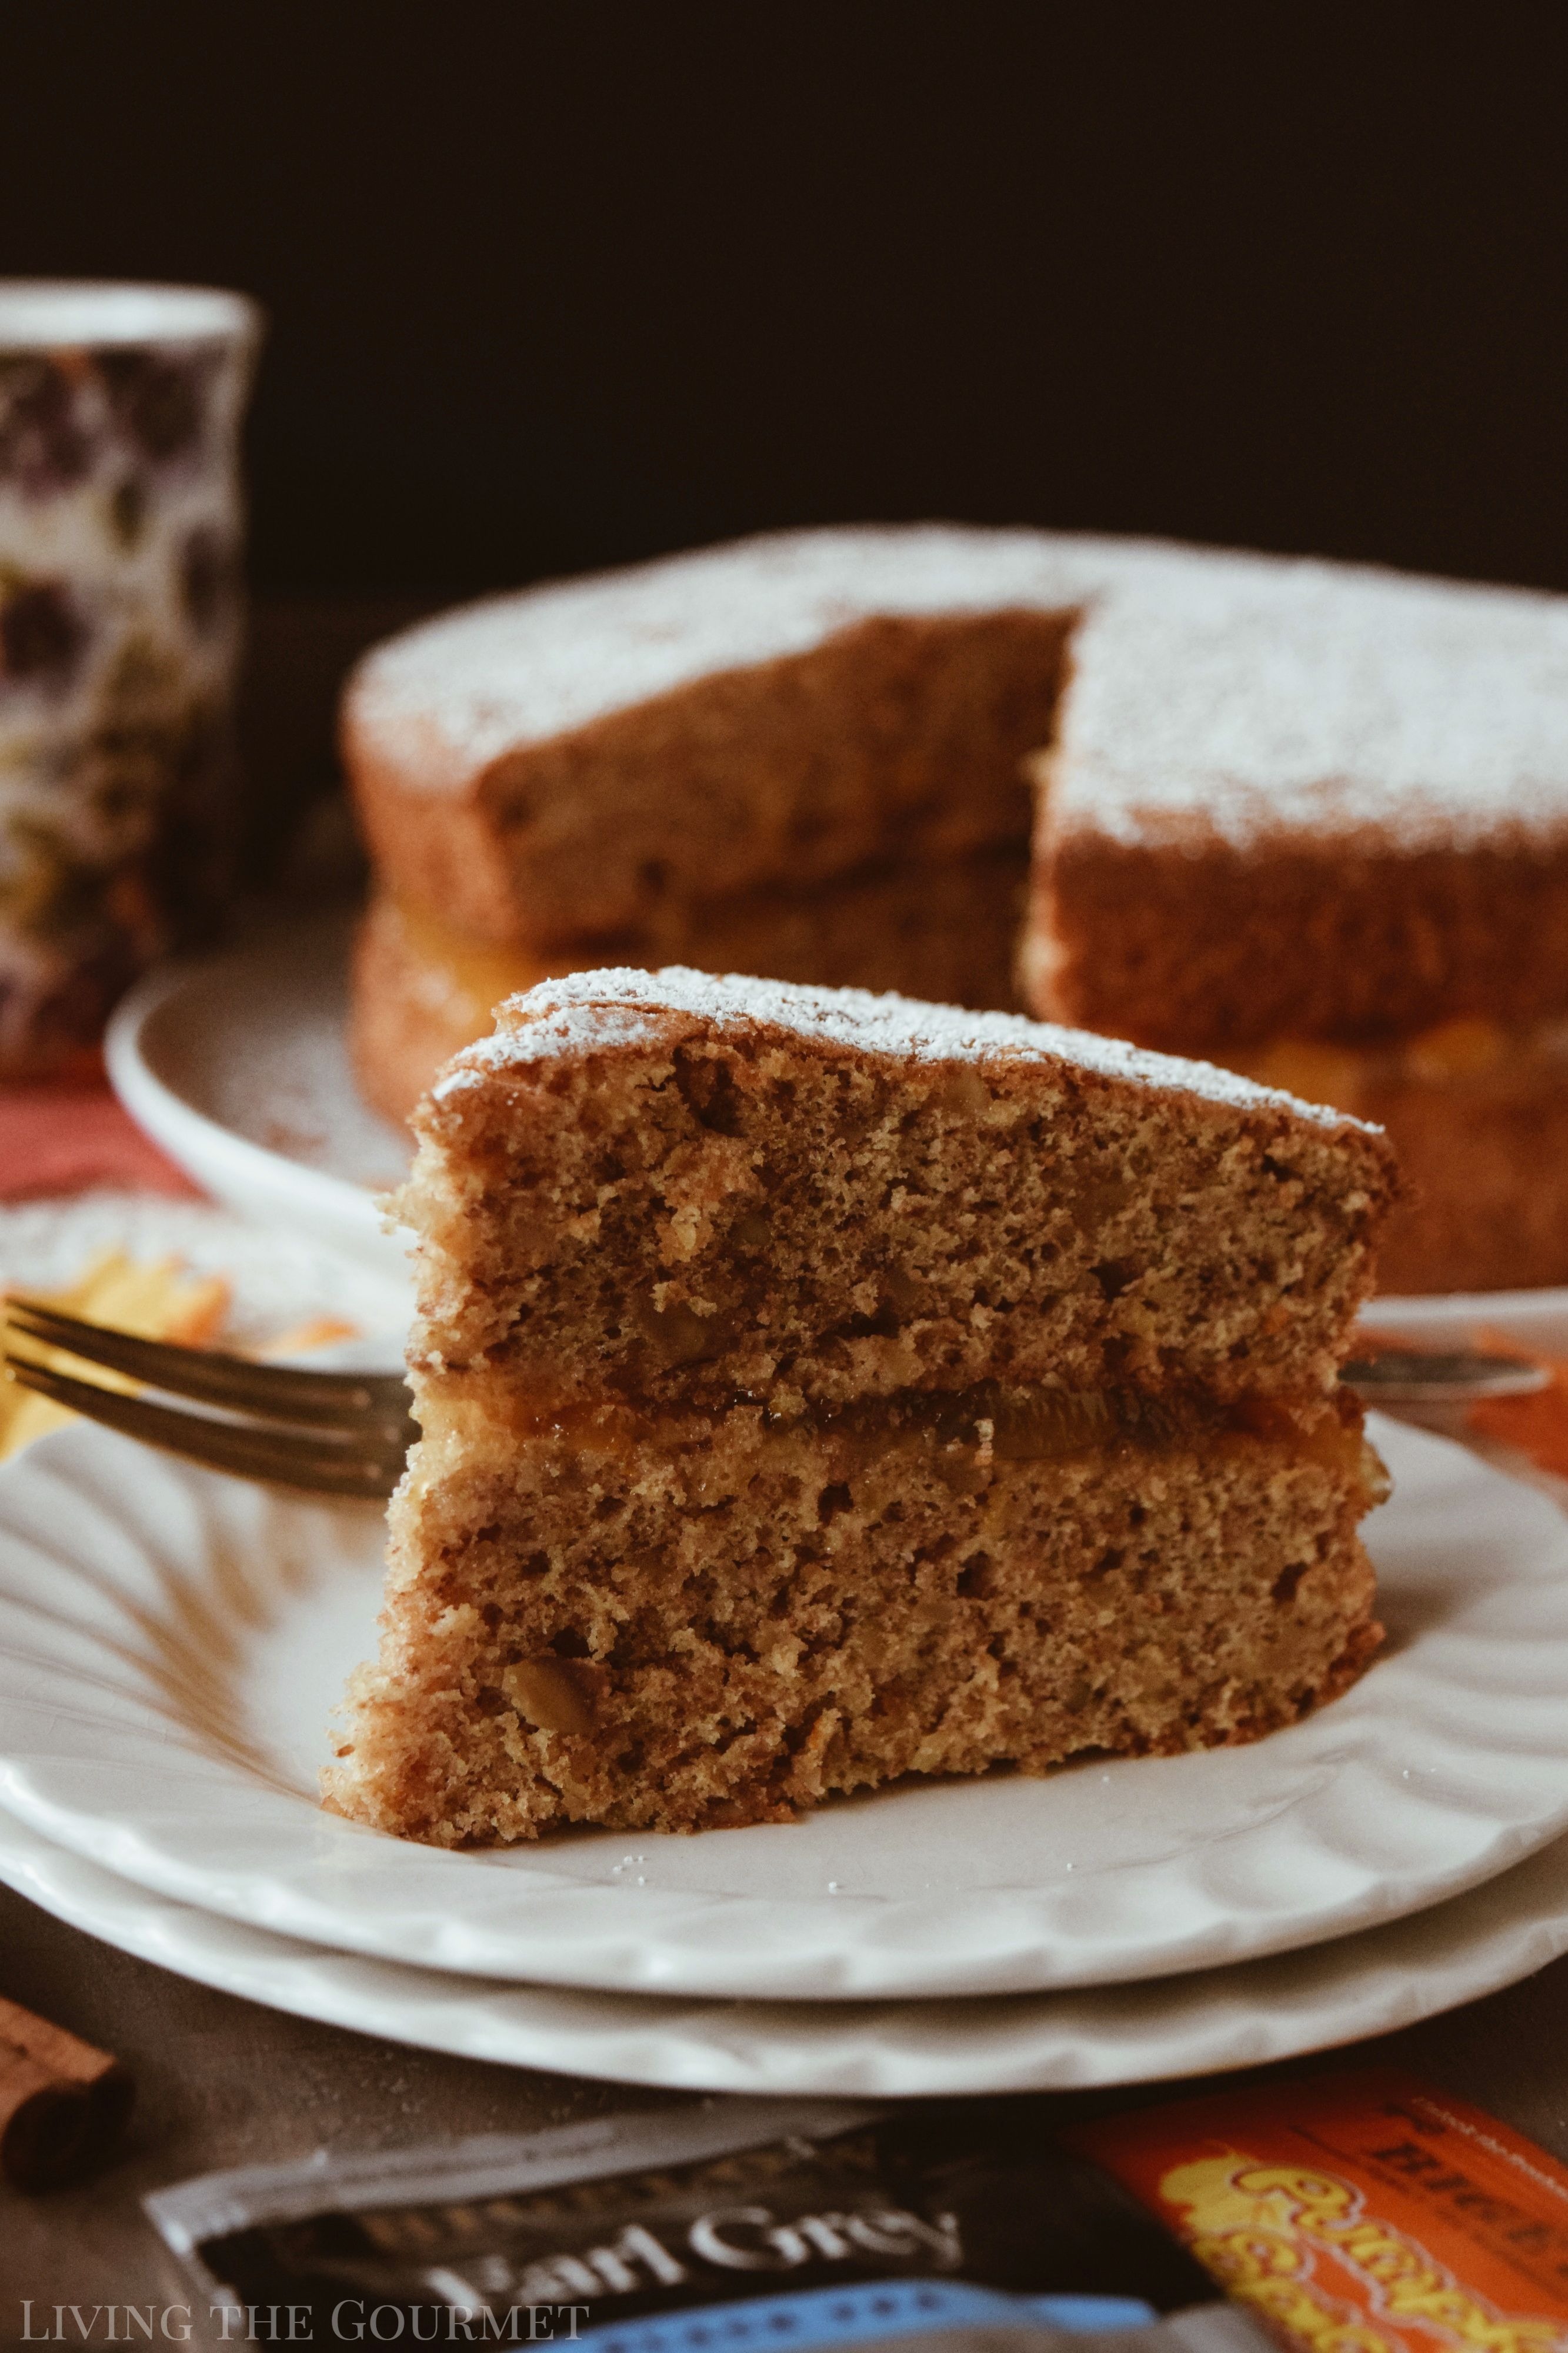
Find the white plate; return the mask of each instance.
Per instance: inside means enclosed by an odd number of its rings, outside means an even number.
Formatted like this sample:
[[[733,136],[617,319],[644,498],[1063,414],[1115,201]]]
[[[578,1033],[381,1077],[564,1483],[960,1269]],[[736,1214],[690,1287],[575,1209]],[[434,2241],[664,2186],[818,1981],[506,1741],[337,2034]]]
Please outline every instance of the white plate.
[[[1436,1348],[1465,1345],[1491,1335],[1545,1355],[1568,1355],[1568,1287],[1545,1287],[1535,1290],[1424,1295],[1389,1295],[1373,1298],[1362,1311],[1361,1322],[1371,1329],[1409,1336],[1415,1342]]]
[[[342,1674],[369,1646],[380,1583],[381,1519],[370,1509],[309,1504],[197,1472],[83,1424],[56,1434],[0,1472],[0,1802],[63,1846],[180,1900],[327,1945],[460,1971],[626,1990],[794,1999],[992,1993],[1142,1978],[1284,1950],[1417,1909],[1491,1876],[1568,1825],[1568,1523],[1549,1503],[1442,1440],[1385,1423],[1377,1434],[1400,1485],[1370,1526],[1393,1638],[1386,1656],[1333,1707],[1256,1746],[1164,1759],[1088,1763],[1052,1776],[916,1784],[825,1807],[804,1821],[685,1838],[588,1832],[521,1849],[451,1853],[389,1839],[319,1810],[312,1793]]]
[[[348,926],[340,915],[278,931],[261,941],[199,965],[170,965],[152,975],[126,999],[111,1022],[106,1047],[110,1075],[128,1111],[179,1166],[220,1198],[268,1222],[282,1216],[325,1241],[403,1274],[404,1243],[384,1234],[371,1195],[398,1179],[408,1159],[404,1135],[368,1110],[358,1096],[346,1049]],[[1568,1287],[1487,1293],[1380,1298],[1365,1312],[1368,1324],[1417,1333],[1436,1345],[1465,1342],[1479,1326],[1494,1329],[1526,1345],[1568,1353]]]
[[[110,1024],[105,1050],[110,1078],[128,1112],[181,1167],[217,1198],[265,1224],[285,1224],[407,1283],[405,1240],[385,1232],[375,1196],[401,1181],[409,1159],[407,1136],[368,1109],[358,1093],[345,1045],[347,925],[334,916],[266,930],[246,945],[205,961],[169,965],[152,973],[124,999]]]
[[[826,2004],[701,2001],[509,1985],[329,1951],[182,1905],[109,1873],[0,1813],[0,1879],[66,1922],[126,1952],[245,1999],[370,2034],[470,2058],[626,2083],[731,2093],[890,2097],[1087,2087],[1159,2081],[1279,2061],[1408,2026],[1532,1975],[1568,1948],[1568,1841],[1560,1841],[1483,1886],[1416,1916],[1289,1955],[1138,1985],[984,2000]]]
[[[324,1248],[308,1233],[275,1223],[267,1229],[207,1201],[104,1187],[69,1195],[0,1203],[0,1285],[37,1291],[68,1287],[101,1254],[117,1250],[144,1263],[176,1258],[195,1275],[221,1275],[230,1293],[223,1327],[225,1342],[247,1349],[271,1345],[287,1333],[323,1316],[342,1317],[355,1327],[359,1337],[311,1360],[319,1364],[351,1362],[389,1369],[401,1366],[407,1327],[407,1270],[393,1273]]]

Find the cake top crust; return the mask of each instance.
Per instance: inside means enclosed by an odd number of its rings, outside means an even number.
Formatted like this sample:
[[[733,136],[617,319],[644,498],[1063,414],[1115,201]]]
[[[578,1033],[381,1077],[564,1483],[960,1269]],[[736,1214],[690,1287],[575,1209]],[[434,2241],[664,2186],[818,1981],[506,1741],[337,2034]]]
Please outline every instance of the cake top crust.
[[[1058,610],[1073,607],[1140,559],[1137,543],[931,525],[900,528],[862,527],[766,535],[610,573],[558,582],[468,605],[415,627],[372,650],[355,670],[349,689],[348,728],[406,774],[408,782],[433,790],[460,786],[479,768],[508,753],[721,671],[806,652],[840,629],[876,616],[984,612],[1008,607]],[[418,741],[401,760],[398,742],[412,729]]]
[[[1089,828],[1126,842],[1192,841],[1195,830],[1243,846],[1298,828],[1317,837],[1368,835],[1399,849],[1471,846],[1500,835],[1549,837],[1568,830],[1568,599],[1312,562],[1219,559],[1139,570],[1090,608],[1075,649],[1073,684],[1060,712],[1052,814],[1058,834]]]
[[[368,655],[351,684],[345,721],[351,756],[416,792],[465,791],[497,760],[710,675],[807,652],[841,630],[873,617],[1033,609],[1079,613],[1051,797],[1052,827],[1136,843],[1218,839],[1241,848],[1292,831],[1375,839],[1404,850],[1568,835],[1568,598],[1316,562],[1068,534],[924,524],[784,533],[485,601],[416,627]]]
[[[1000,1012],[980,1012],[855,989],[830,989],[669,965],[654,973],[616,966],[547,981],[498,1007],[495,1032],[458,1055],[431,1092],[439,1103],[498,1072],[550,1060],[663,1043],[670,1015],[691,1017],[718,1031],[770,1029],[840,1050],[936,1063],[1052,1062],[1100,1078],[1163,1092],[1178,1092],[1237,1111],[1281,1113],[1331,1129],[1382,1134],[1382,1131],[1329,1107],[1316,1105],[1209,1064],[1164,1055],[1098,1035]]]

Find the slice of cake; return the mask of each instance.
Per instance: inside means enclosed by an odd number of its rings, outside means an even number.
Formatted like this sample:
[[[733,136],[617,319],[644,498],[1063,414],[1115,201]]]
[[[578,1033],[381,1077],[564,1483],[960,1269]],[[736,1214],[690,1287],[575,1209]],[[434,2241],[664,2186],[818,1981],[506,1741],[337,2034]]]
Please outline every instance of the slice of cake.
[[[1371,1569],[1356,1533],[1381,1476],[1337,1374],[1398,1178],[1382,1134],[1221,1072],[1013,1017],[675,970],[577,975],[508,1002],[493,1036],[458,1056],[417,1114],[418,1157],[398,1207],[418,1236],[419,1309],[409,1356],[423,1436],[395,1503],[381,1659],[354,1678],[329,1801],[375,1826],[439,1844],[526,1838],[568,1821],[675,1830],[783,1819],[826,1796],[912,1773],[974,1773],[1005,1759],[1034,1773],[1088,1749],[1146,1755],[1255,1738],[1336,1694],[1378,1643]]]

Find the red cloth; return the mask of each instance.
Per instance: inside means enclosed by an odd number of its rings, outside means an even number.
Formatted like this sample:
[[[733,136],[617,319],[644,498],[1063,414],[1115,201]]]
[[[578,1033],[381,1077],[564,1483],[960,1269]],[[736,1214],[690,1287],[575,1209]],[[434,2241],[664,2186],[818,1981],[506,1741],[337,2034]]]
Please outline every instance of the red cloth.
[[[76,1192],[92,1187],[109,1187],[198,1198],[198,1189],[132,1121],[106,1084],[0,1088],[0,1198],[14,1200]]]

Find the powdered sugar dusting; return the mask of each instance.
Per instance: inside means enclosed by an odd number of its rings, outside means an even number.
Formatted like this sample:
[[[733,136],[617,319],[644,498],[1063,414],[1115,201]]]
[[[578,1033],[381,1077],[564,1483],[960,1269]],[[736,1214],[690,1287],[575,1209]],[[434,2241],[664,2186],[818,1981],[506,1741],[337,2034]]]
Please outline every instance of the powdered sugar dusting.
[[[551,983],[504,1001],[497,1015],[525,1007],[534,1018],[527,1030],[518,1034],[502,1028],[465,1050],[431,1089],[436,1100],[469,1082],[484,1069],[584,1052],[656,1043],[660,1034],[647,973],[637,976],[621,967],[608,976],[614,979],[642,978],[647,1006],[616,1003],[614,991],[596,996],[589,1005],[558,1003],[559,995],[570,983]]]
[[[806,651],[840,628],[872,616],[1072,606],[1133,557],[1113,543],[929,526],[805,533],[771,536],[475,604],[414,628],[371,653],[355,674],[350,699],[351,728],[414,785],[447,785],[508,752],[721,670]],[[405,762],[403,731],[422,724],[440,738],[445,756],[433,760],[429,734]]]
[[[1568,599],[1413,579],[1316,563],[1229,565],[1219,562],[1185,566],[1179,580],[1130,581],[1088,617],[1076,648],[1074,684],[1063,709],[1053,814],[1059,828],[1089,828],[1136,843],[1197,817],[1220,838],[1244,843],[1285,825],[1331,834],[1371,828],[1395,847],[1469,846],[1498,832],[1545,836],[1568,828]]]
[[[1377,1131],[1331,1108],[1314,1105],[1211,1065],[1152,1052],[1127,1043],[1003,1012],[979,1012],[855,989],[831,989],[670,966],[654,973],[621,967],[582,973],[542,983],[500,1006],[495,1033],[459,1054],[433,1091],[437,1101],[481,1082],[489,1073],[552,1059],[581,1056],[627,1045],[654,1045],[666,1034],[662,1016],[689,1014],[721,1031],[766,1025],[843,1048],[926,1062],[1059,1061],[1073,1069],[1152,1089],[1177,1089],[1237,1110],[1279,1110],[1326,1126]]]
[[[1080,613],[1051,807],[1056,823],[1139,842],[1193,825],[1242,846],[1284,827],[1327,833],[1373,829],[1399,847],[1568,830],[1568,598],[1424,580],[1361,568],[1063,534],[921,526],[782,534],[469,607],[394,639],[362,664],[351,694],[351,735],[412,789],[459,789],[499,756],[718,671],[806,651],[840,628],[876,615],[928,615],[1022,607]]]

